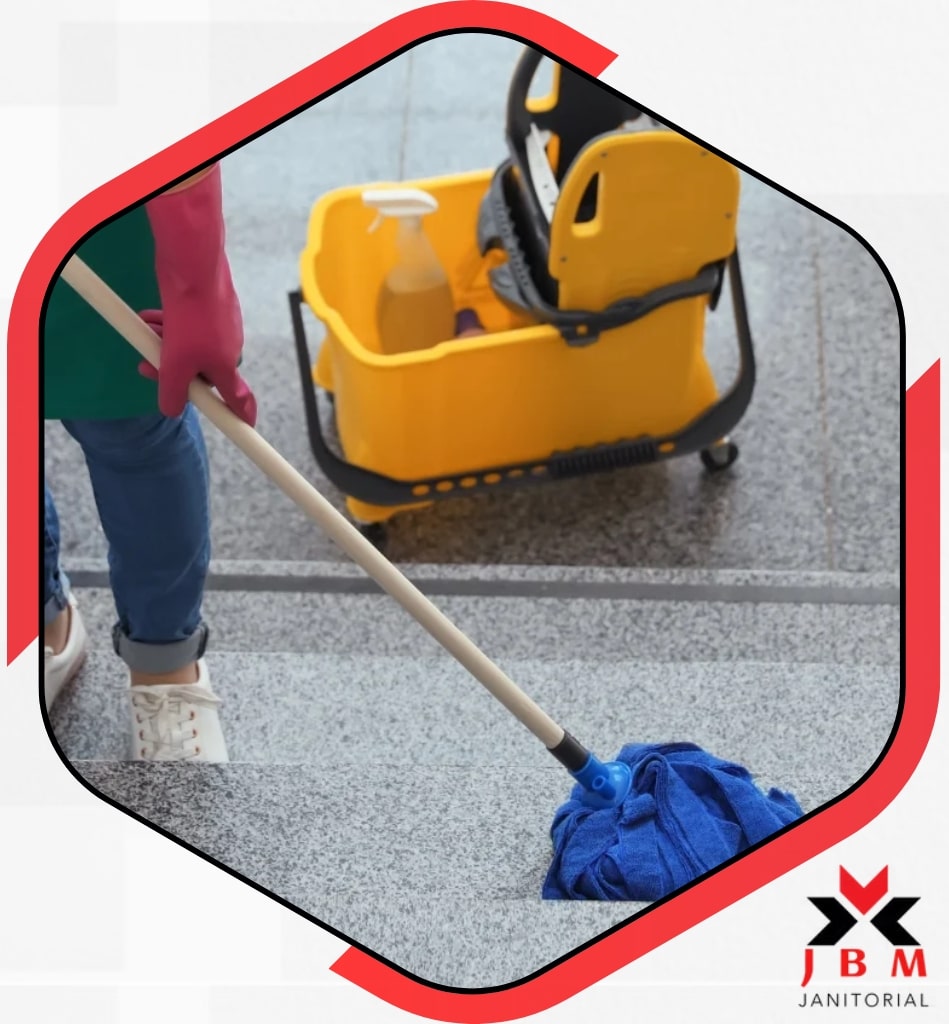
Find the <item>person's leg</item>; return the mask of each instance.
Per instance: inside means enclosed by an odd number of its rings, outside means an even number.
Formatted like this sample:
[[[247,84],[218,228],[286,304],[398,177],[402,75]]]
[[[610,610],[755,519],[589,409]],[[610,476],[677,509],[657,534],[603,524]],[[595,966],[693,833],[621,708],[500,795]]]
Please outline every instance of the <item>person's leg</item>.
[[[83,623],[70,592],[69,579],[60,567],[60,536],[58,515],[50,490],[44,486],[45,498],[44,531],[44,687],[46,708],[50,709],[64,687],[78,672],[84,661],[87,648],[87,637]]]
[[[83,448],[99,514],[108,543],[110,578],[118,616],[113,638],[116,650],[129,667],[133,685],[194,682],[197,662],[203,652],[206,634],[201,618],[203,591],[210,554],[209,527],[208,465],[204,441],[195,410],[189,405],[181,417],[171,419],[157,414],[127,419],[64,422],[64,426]]]
[[[65,573],[61,570],[59,558],[60,544],[60,532],[58,515],[49,487],[44,485],[45,499],[44,530],[44,635],[45,645],[58,654],[64,647],[68,633],[69,605],[69,581]]]
[[[208,634],[200,613],[210,555],[208,460],[197,412],[189,404],[181,417],[167,418],[159,414],[120,420],[70,421],[63,425],[83,448],[102,525],[108,542],[110,577],[118,618],[113,635],[115,650],[129,667],[137,757],[163,759],[184,756],[226,760],[214,709],[218,701],[210,691],[203,656]],[[182,729],[197,716],[204,723],[204,736],[187,747]],[[169,704],[175,720],[169,723]],[[185,729],[190,744],[191,728]]]

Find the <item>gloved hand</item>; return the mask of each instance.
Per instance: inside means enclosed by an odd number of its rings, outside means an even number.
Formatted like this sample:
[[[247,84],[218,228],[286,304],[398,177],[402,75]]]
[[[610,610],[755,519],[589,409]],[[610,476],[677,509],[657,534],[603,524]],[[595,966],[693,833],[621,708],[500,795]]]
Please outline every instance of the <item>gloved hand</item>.
[[[199,375],[215,388],[231,410],[251,426],[256,424],[257,410],[256,399],[237,369],[243,345],[242,316],[225,251],[220,165],[216,165],[196,182],[160,195],[145,204],[155,244],[155,269],[163,310],[142,312],[147,322],[161,324],[162,345],[159,371],[144,361],[139,368],[142,374],[158,381],[159,408],[165,416],[180,416],[186,403],[189,383]]]

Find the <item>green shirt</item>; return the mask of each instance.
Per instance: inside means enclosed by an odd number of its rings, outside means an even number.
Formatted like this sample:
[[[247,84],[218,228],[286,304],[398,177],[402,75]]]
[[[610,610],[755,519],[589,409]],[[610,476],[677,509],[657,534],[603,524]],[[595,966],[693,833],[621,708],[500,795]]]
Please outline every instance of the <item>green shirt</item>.
[[[108,419],[138,416],[157,412],[157,384],[138,374],[139,354],[65,282],[58,278],[51,290],[41,328],[43,352],[44,419]],[[154,243],[144,206],[135,207],[97,230],[78,248],[77,253],[135,312],[162,308],[154,267]]]

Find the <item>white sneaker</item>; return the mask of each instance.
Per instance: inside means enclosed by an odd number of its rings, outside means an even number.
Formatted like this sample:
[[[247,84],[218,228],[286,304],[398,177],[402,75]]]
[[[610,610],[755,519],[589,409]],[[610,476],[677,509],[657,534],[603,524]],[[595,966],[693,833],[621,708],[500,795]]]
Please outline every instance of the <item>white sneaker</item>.
[[[44,647],[44,687],[46,710],[50,710],[66,684],[74,678],[81,668],[86,658],[88,646],[88,637],[74,597],[70,594],[67,607],[69,618],[69,625],[66,642],[62,651],[56,654],[51,647]]]
[[[221,702],[211,689],[208,672],[203,658],[198,663],[199,678],[196,683],[129,686],[132,718],[133,761],[194,761],[223,763],[229,760],[217,710]]]

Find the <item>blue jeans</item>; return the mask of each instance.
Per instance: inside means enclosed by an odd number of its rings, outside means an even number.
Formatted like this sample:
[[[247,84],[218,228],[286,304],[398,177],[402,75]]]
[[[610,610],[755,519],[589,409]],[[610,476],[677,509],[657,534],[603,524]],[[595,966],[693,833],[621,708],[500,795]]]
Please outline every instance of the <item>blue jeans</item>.
[[[149,673],[171,672],[202,656],[208,633],[200,614],[210,554],[208,460],[197,412],[189,404],[181,417],[167,418],[158,414],[126,419],[91,421],[63,421],[64,428],[77,440],[85,455],[99,516],[108,544],[110,580],[118,618],[113,634],[115,650],[133,670]],[[59,519],[48,485],[45,491],[44,581],[45,621],[50,623],[68,603],[69,581],[61,567]]]

